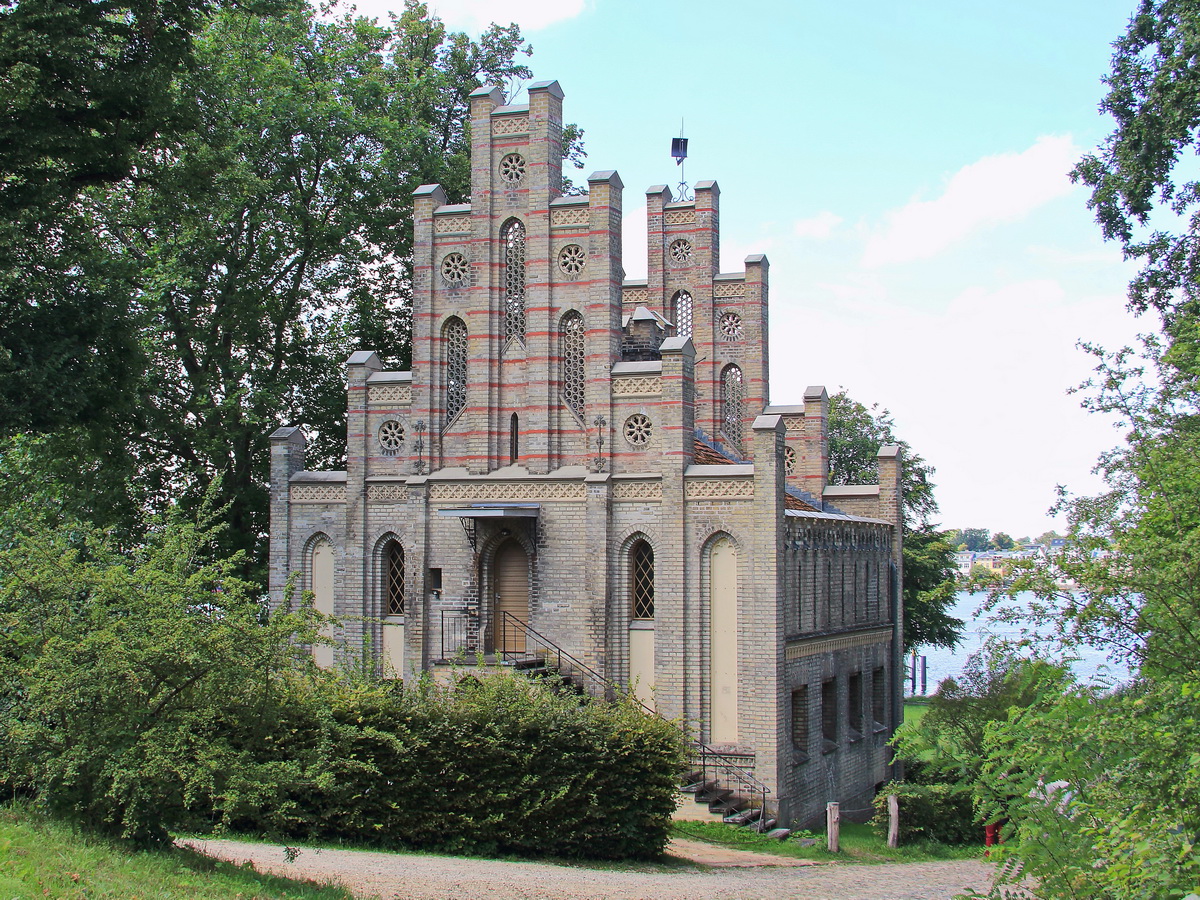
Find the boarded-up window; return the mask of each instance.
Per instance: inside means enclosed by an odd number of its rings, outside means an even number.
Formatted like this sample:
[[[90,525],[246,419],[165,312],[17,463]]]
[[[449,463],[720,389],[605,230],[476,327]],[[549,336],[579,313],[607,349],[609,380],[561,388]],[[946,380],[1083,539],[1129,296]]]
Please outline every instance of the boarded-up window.
[[[864,712],[863,679],[862,672],[850,674],[848,682],[849,695],[848,700],[850,735],[852,741],[862,737],[863,730],[863,716]]]
[[[809,715],[807,686],[802,686],[791,691],[791,727],[792,743],[801,756],[807,758],[809,741]]]
[[[836,749],[838,738],[837,685],[836,679],[831,679],[822,683],[821,707],[822,734],[825,752]]]
[[[877,727],[886,727],[887,719],[886,690],[885,669],[877,666],[872,673],[872,716]]]

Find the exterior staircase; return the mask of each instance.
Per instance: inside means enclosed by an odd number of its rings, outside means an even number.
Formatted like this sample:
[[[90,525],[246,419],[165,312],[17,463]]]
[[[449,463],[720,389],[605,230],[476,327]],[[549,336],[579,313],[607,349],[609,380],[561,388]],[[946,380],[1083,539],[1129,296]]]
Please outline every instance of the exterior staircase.
[[[681,793],[698,804],[705,805],[712,819],[765,832],[774,827],[775,819],[770,816],[770,788],[760,781],[740,762],[698,741],[692,741],[692,767],[682,780]],[[611,701],[626,693],[623,688],[609,680],[510,613],[501,611],[497,625],[495,661],[535,679],[544,681],[550,689],[578,694],[582,700]],[[443,658],[451,658],[462,653],[447,652],[456,648],[443,647]],[[632,697],[648,714],[657,715],[656,711]],[[457,629],[443,628],[443,635],[456,633]]]

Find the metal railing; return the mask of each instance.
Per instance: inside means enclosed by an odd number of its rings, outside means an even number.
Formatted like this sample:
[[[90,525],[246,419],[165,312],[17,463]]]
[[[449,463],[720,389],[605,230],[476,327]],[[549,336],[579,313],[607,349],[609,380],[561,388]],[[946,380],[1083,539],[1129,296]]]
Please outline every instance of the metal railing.
[[[514,615],[501,611],[498,618],[497,653],[507,662],[542,660],[546,666],[553,666],[562,677],[574,680],[590,696],[611,701],[625,692],[622,688],[567,652]],[[765,826],[768,799],[771,789],[735,760],[699,741],[691,741],[693,761],[701,774],[701,783],[734,784],[738,787],[730,789],[746,798],[752,807],[756,804],[761,811],[755,827],[761,830]],[[658,713],[630,693],[630,698],[651,716]]]
[[[441,654],[439,658],[443,660],[453,660],[469,655],[473,656],[481,649],[479,645],[477,620],[464,610],[441,610]]]

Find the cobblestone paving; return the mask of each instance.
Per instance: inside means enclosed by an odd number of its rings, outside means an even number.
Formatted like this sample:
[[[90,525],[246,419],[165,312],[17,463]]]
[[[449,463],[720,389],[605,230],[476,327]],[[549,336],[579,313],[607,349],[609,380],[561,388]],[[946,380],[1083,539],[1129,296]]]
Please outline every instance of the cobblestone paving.
[[[216,840],[187,842],[202,853],[239,864],[249,860],[257,869],[282,875],[341,883],[360,897],[387,900],[669,900],[947,900],[969,888],[985,888],[992,867],[976,860],[874,865],[747,866],[746,861],[716,863],[716,867],[684,866],[670,872],[655,866],[646,871],[576,867],[545,863],[496,861],[443,856],[305,848],[292,864],[287,862],[281,845]]]

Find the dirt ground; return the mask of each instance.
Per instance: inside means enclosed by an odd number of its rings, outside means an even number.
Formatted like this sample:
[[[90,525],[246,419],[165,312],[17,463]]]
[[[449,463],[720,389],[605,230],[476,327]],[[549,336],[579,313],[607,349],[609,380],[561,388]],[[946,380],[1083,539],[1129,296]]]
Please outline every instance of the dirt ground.
[[[820,864],[681,840],[672,841],[667,854],[675,859],[675,866],[617,867],[575,866],[536,862],[515,862],[420,854],[396,854],[368,851],[302,849],[293,862],[288,862],[282,845],[220,840],[185,842],[200,852],[238,864],[249,861],[260,871],[341,884],[365,900],[590,900],[784,900],[948,900],[970,888],[986,888],[992,867],[976,860],[874,865]]]

